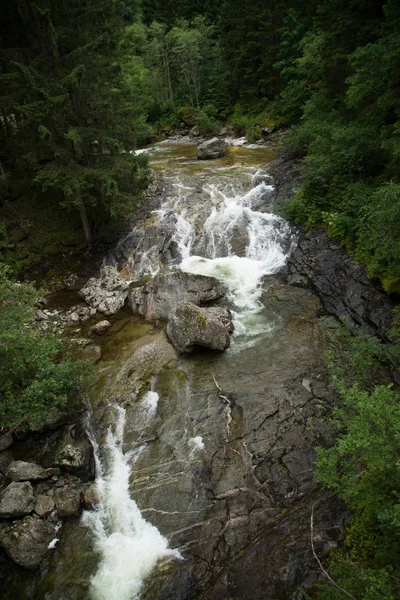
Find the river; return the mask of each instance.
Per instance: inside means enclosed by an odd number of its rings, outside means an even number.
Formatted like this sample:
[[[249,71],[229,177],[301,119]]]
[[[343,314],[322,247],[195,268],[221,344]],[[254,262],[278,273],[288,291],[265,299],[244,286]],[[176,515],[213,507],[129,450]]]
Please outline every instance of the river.
[[[227,293],[219,304],[232,310],[235,326],[231,346],[225,353],[202,352],[188,357],[177,357],[160,324],[150,324],[131,316],[121,331],[103,340],[103,358],[98,367],[98,381],[92,392],[93,414],[89,429],[96,455],[96,484],[102,498],[98,510],[85,512],[80,522],[67,523],[47,567],[35,580],[23,581],[6,598],[121,600],[213,599],[297,599],[299,585],[316,573],[309,542],[309,513],[311,503],[318,503],[321,495],[313,480],[313,444],[327,435],[325,425],[329,396],[321,367],[326,335],[318,317],[319,301],[305,290],[282,285],[275,276],[296,244],[296,231],[274,212],[276,192],[269,170],[276,153],[268,148],[230,147],[226,157],[212,161],[196,161],[194,145],[163,143],[150,152],[151,165],[163,187],[161,206],[123,240],[106,262],[117,265],[127,279],[138,280],[172,268],[216,277],[224,283]],[[335,538],[325,531],[335,527],[334,507],[326,501],[315,514],[321,537]]]

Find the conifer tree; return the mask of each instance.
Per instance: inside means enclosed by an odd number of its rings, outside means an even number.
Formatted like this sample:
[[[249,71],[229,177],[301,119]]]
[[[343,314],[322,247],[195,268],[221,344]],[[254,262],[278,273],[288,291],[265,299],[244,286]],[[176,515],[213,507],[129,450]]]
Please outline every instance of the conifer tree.
[[[121,41],[126,23],[131,21],[137,9],[133,2],[117,0],[39,0],[35,3],[25,0],[6,0],[7,28],[3,28],[0,55],[0,85],[3,93],[0,99],[1,120],[0,133],[3,179],[12,193],[54,202],[79,212],[86,244],[92,243],[92,226],[123,209],[126,204],[131,203],[146,181],[136,159],[128,152],[136,145],[134,98],[124,75],[123,63],[127,60]]]

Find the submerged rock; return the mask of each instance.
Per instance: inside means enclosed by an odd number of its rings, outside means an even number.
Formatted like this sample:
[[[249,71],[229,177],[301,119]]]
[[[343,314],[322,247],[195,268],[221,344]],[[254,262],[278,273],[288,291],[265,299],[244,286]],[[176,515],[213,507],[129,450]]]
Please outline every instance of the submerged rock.
[[[38,567],[40,563],[47,553],[49,544],[55,536],[56,531],[54,525],[44,520],[27,517],[8,527],[4,527],[0,532],[0,543],[9,555],[17,564],[30,569]]]
[[[108,330],[111,326],[111,323],[107,320],[103,320],[99,322],[92,326],[91,331],[93,333],[99,335],[104,335]]]
[[[189,353],[193,352],[196,346],[206,347],[210,349],[223,351],[230,347],[230,338],[229,334],[232,330],[232,317],[230,311],[223,308],[216,307],[208,308],[201,308],[189,302],[182,302],[177,308],[169,319],[167,329],[167,335],[176,350],[180,353]]]
[[[34,508],[35,503],[32,485],[28,482],[12,482],[4,490],[0,497],[0,518],[12,518],[29,514]]]
[[[199,144],[197,150],[197,158],[201,160],[210,159],[215,159],[224,156],[226,153],[227,145],[224,140],[215,137]]]
[[[36,481],[46,479],[51,475],[47,472],[39,465],[34,463],[21,461],[13,461],[9,466],[6,475],[11,479],[16,482],[25,481]]]
[[[89,279],[85,286],[79,292],[80,297],[88,303],[93,308],[106,315],[112,315],[119,311],[123,306],[127,297],[129,284],[121,276],[115,267],[107,266],[103,268],[102,276],[97,279],[93,278]]]
[[[133,313],[143,314],[148,321],[160,320],[166,320],[179,303],[185,301],[198,305],[209,303],[224,296],[224,288],[217,278],[183,272],[177,270],[156,275],[151,281],[140,287],[131,290],[128,300],[129,305]]]
[[[92,359],[95,363],[99,361],[101,359],[102,353],[101,347],[97,344],[91,343],[85,346],[82,351],[81,355],[81,359],[85,360],[86,359]]]

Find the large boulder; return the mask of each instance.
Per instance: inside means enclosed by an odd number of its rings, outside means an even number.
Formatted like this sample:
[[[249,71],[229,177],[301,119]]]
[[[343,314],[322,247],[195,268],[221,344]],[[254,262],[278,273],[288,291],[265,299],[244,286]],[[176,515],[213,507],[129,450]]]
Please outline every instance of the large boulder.
[[[71,486],[69,487],[65,487],[61,489],[56,491],[55,498],[55,502],[57,510],[58,515],[60,519],[78,517],[81,511],[81,490],[75,487]]]
[[[215,159],[224,156],[226,153],[227,145],[224,140],[215,137],[199,144],[197,148],[197,158],[201,160],[210,159]]]
[[[5,488],[0,497],[0,518],[12,518],[22,516],[28,514],[33,511],[35,503],[32,485],[28,482],[12,482]]]
[[[202,308],[188,302],[182,302],[176,309],[169,318],[167,328],[167,335],[172,344],[179,353],[189,353],[193,352],[196,346],[206,347],[210,349],[223,351],[230,347],[230,332],[233,330],[232,325],[232,317],[230,311],[218,307]]]
[[[18,564],[24,567],[32,569],[38,567],[43,558],[47,555],[49,543],[54,539],[56,532],[55,526],[46,521],[29,517],[26,518],[0,530],[0,543],[10,557]]]
[[[140,287],[131,290],[128,299],[128,303],[133,313],[144,315],[147,320],[152,321],[159,320],[167,320],[169,316],[177,307],[179,303],[185,301],[200,305],[214,301],[224,296],[224,288],[218,279],[211,277],[182,272],[184,271],[177,270],[156,275],[151,281]]]
[[[94,278],[89,279],[86,284],[79,292],[80,297],[88,303],[93,308],[106,315],[112,315],[119,311],[123,306],[128,294],[129,283],[123,280],[116,268],[109,266],[103,267],[101,278],[96,279]]]
[[[25,481],[36,481],[46,479],[51,475],[47,472],[39,465],[35,463],[26,462],[22,461],[12,461],[8,468],[6,474],[11,480],[16,482]]]

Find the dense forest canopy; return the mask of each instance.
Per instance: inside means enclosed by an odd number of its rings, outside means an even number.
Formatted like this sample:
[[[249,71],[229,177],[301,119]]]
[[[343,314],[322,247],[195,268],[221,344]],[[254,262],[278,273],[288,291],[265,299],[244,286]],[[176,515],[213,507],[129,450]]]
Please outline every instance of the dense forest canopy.
[[[232,130],[257,140],[266,125],[293,126],[286,140],[290,153],[304,159],[302,189],[288,209],[288,214],[311,227],[321,225],[365,260],[371,275],[379,277],[388,290],[395,289],[400,279],[399,201],[399,152],[400,6],[393,0],[314,1],[214,0],[124,1],[109,0],[14,2],[6,1],[1,33],[1,199],[7,220],[14,201],[22,201],[22,225],[27,231],[31,225],[29,207],[46,206],[62,221],[67,214],[76,229],[78,218],[88,245],[106,223],[131,213],[148,180],[144,160],[134,157],[129,151],[184,123],[189,126],[198,125],[202,134],[213,134],[227,121]],[[5,251],[16,242],[5,221],[0,231]]]

